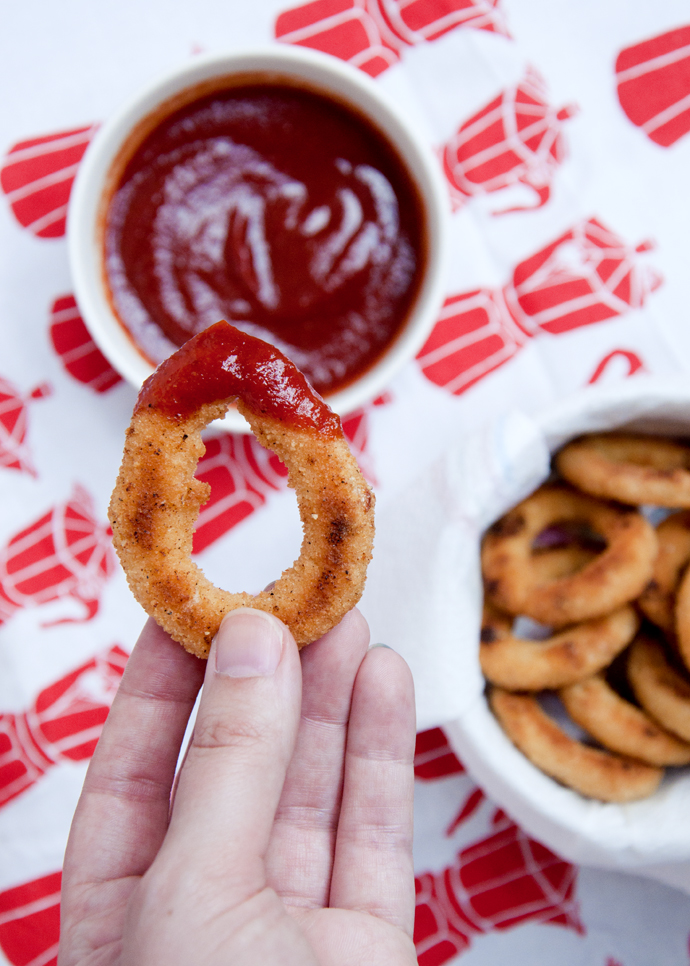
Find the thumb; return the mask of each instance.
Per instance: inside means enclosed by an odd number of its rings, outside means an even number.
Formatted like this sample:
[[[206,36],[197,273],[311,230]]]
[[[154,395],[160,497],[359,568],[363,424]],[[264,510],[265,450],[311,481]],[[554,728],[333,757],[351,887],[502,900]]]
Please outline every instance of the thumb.
[[[193,736],[180,777],[168,832],[160,859],[165,851],[189,869],[203,870],[204,878],[222,877],[224,893],[229,901],[240,901],[265,886],[263,863],[287,769],[294,748],[300,712],[301,696],[301,667],[298,650],[289,629],[272,615],[246,607],[230,612],[222,622],[210,652]]]

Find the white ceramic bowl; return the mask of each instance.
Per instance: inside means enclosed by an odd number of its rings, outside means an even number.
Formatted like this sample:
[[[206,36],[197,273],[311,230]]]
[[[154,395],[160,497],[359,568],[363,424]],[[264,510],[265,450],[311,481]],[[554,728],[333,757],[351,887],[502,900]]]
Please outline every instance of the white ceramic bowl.
[[[344,416],[379,395],[400,368],[417,353],[432,328],[444,296],[444,258],[446,247],[448,200],[437,161],[431,150],[369,76],[330,56],[304,48],[277,45],[263,49],[199,57],[156,80],[129,101],[99,129],[82,160],[71,195],[68,214],[68,245],[75,295],[85,322],[97,344],[120,375],[138,388],[153,370],[115,315],[108,299],[103,261],[103,208],[110,167],[135,127],[176,94],[212,79],[235,73],[265,73],[302,82],[306,87],[350,105],[373,123],[397,150],[419,191],[426,222],[427,265],[419,291],[405,327],[375,365],[352,384],[328,397],[329,406]],[[246,421],[233,409],[226,415],[225,426],[232,431],[248,431]]]
[[[461,717],[447,726],[450,741],[467,767],[490,796],[535,837],[571,861],[611,868],[646,871],[670,882],[668,870],[678,863],[690,863],[690,768],[669,769],[658,791],[649,798],[626,804],[604,803],[588,799],[550,779],[515,748],[500,727],[489,708],[480,685]],[[512,454],[512,469],[538,465],[528,449],[538,450],[537,441],[553,453],[572,438],[583,433],[624,428],[639,432],[690,437],[690,390],[684,380],[660,380],[640,375],[616,387],[587,389],[534,420],[534,434],[525,433],[524,451]],[[503,506],[483,521],[486,526],[526,495],[515,491],[513,500],[503,489],[500,495]],[[478,666],[478,639],[475,646],[464,654],[466,675],[476,674]],[[480,625],[481,599],[476,600],[476,612],[466,617]],[[505,474],[518,482],[529,474]],[[690,883],[690,865],[684,883]]]

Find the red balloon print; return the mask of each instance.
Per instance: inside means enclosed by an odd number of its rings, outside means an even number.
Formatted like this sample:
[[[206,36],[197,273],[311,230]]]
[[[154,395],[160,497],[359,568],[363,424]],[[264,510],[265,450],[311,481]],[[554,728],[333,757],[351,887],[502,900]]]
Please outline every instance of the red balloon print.
[[[0,714],[0,808],[30,787],[52,766],[64,760],[79,761],[91,758],[123,673],[128,655],[121,647],[115,645],[106,652],[94,658],[42,690],[30,708],[25,712]]]
[[[565,156],[565,146],[561,128],[564,121],[574,115],[576,109],[573,105],[556,110],[547,103],[545,83],[535,70],[529,69],[521,82],[507,89],[462,124],[458,131],[441,149],[443,168],[450,187],[452,204],[456,211],[471,197],[499,191],[516,184],[522,184],[533,190],[535,197],[532,205],[504,209],[495,214],[540,207],[548,201],[554,172]]]
[[[452,296],[446,300],[439,321],[417,357],[425,377],[454,394],[460,394],[514,356],[529,339],[544,332],[556,335],[619,316],[643,305],[649,293],[661,284],[660,277],[638,262],[637,254],[651,247],[646,242],[632,248],[594,217],[579,223],[541,250],[517,265],[509,282],[500,290],[480,290]]]
[[[656,144],[668,148],[690,131],[690,24],[643,41],[622,50],[617,57],[615,66],[618,97],[623,110],[632,123],[639,127]]]
[[[78,129],[50,134],[19,142],[12,146],[3,161],[0,170],[0,185],[8,200],[13,213],[19,223],[38,238],[56,238],[64,236],[66,228],[67,203],[79,163],[98,126],[91,125]]]
[[[70,294],[56,298],[51,305],[49,331],[51,342],[65,369],[72,377],[98,393],[104,393],[123,380],[112,367],[93,340],[82,318],[75,298]]]
[[[617,360],[621,360],[627,368],[626,377],[630,377],[636,373],[647,371],[644,363],[637,353],[631,350],[619,349],[615,349],[608,353],[600,362],[595,369],[588,381],[588,384],[595,384],[601,380],[610,368],[612,364],[616,364]]]
[[[60,924],[61,870],[11,888],[0,893],[0,947],[12,966],[56,966]]]
[[[465,391],[488,374],[512,358],[527,341],[528,336],[514,321],[501,290],[477,290],[447,297],[438,321],[417,357],[424,374],[430,381],[457,395]]]
[[[88,621],[98,613],[100,595],[105,582],[114,570],[114,559],[109,528],[95,519],[91,497],[82,487],[76,485],[71,496],[65,503],[58,504],[33,523],[15,535],[0,551],[0,625],[6,621],[21,608],[36,607],[49,602],[69,598],[83,605],[84,615],[80,618],[64,618],[48,624]]]
[[[444,733],[439,727],[418,733],[416,740],[415,757],[414,762],[415,778],[423,780],[433,780],[450,775],[464,773],[465,769],[452,750]]]
[[[420,966],[440,966],[469,947],[474,936],[496,930],[503,930],[525,922],[557,924],[582,933],[574,896],[577,875],[575,867],[529,837],[501,812],[497,812],[494,821],[494,832],[460,851],[454,864],[438,873],[424,873],[416,879],[416,909],[414,938]]]
[[[313,48],[331,54],[356,66],[372,76],[377,76],[399,61],[404,48],[433,40],[458,27],[470,27],[508,35],[497,0],[313,0],[284,11],[276,18],[275,35],[279,41]]]
[[[484,792],[477,786],[466,798],[462,804],[458,813],[446,829],[445,835],[449,837],[453,835],[459,826],[469,819],[476,812],[486,799]]]
[[[26,443],[27,427],[27,410],[30,401],[45,398],[53,391],[48,383],[42,383],[25,395],[21,393],[7,380],[0,377],[0,467],[17,470],[36,477],[36,472]]]

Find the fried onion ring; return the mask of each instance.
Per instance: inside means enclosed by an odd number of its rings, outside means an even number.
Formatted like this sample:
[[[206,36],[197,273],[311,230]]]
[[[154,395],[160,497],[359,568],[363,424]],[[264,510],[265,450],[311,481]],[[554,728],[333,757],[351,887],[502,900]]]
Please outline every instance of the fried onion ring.
[[[690,447],[670,440],[651,436],[617,433],[591,434],[575,440],[564,447],[556,457],[555,466],[565,479],[589,494],[599,497],[618,500],[634,505],[648,504],[676,508],[690,508]]]
[[[674,636],[676,629],[675,613],[676,595],[683,574],[690,560],[690,511],[681,511],[668,517],[657,526],[659,548],[651,581],[639,597],[638,603],[645,616],[670,636]]]
[[[581,570],[595,559],[598,553],[575,544],[570,544],[536,551],[531,558],[531,564],[538,582],[543,582],[569,576]]]
[[[568,736],[542,709],[534,695],[516,694],[494,687],[490,695],[490,705],[499,722],[512,742],[527,758],[548,775],[585,796],[608,802],[629,802],[651,795],[657,788],[663,775],[663,770],[623,756],[590,747]]]
[[[545,485],[538,490],[489,528],[485,536],[482,549],[482,564],[487,598],[499,609],[515,615],[522,614],[548,626],[558,628],[605,615],[637,597],[651,579],[658,541],[654,529],[638,511],[624,505],[600,501],[561,485]],[[583,522],[606,539],[607,547],[577,573],[551,580],[545,579],[532,565],[534,540],[547,527],[564,522]]]
[[[288,625],[300,647],[318,638],[337,623],[360,599],[372,550],[374,495],[362,476],[343,435],[340,422],[294,366],[278,350],[221,322],[198,334],[159,367],[141,389],[127,433],[123,461],[109,508],[113,539],[132,592],[144,609],[176,640],[198,657],[206,657],[224,614],[248,605],[275,615]],[[272,588],[257,595],[233,593],[215,587],[191,559],[193,529],[200,505],[208,499],[209,487],[193,477],[204,448],[200,431],[213,419],[221,418],[234,400],[260,443],[276,454],[288,467],[288,484],[296,490],[304,536],[299,558],[278,580]]]
[[[607,749],[655,766],[677,766],[690,764],[690,745],[661,728],[648,714],[619,695],[608,683],[602,673],[591,677],[559,690],[559,697],[572,719]]]
[[[581,623],[541,641],[516,638],[511,632],[513,618],[503,614],[489,606],[485,607],[480,640],[480,663],[485,677],[491,682],[509,690],[535,691],[562,687],[588,677],[607,666],[632,640],[639,626],[639,620],[633,608],[626,605],[609,615]]]
[[[628,679],[637,700],[647,713],[667,730],[685,741],[690,742],[690,681],[668,662],[663,645],[658,641],[644,635],[639,635],[631,646],[628,657],[627,672]]]
[[[678,651],[686,668],[690,669],[690,569],[686,569],[685,574],[682,578],[676,594],[675,611],[675,628]]]

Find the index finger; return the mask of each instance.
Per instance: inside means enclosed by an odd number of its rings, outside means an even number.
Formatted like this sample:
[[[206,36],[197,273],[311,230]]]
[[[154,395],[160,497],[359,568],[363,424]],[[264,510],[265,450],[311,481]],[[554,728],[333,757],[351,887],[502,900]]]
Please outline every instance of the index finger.
[[[150,619],[145,626],[125,668],[125,672],[89,768],[73,822],[66,853],[63,886],[63,904],[70,901],[71,890],[125,877],[142,875],[154,859],[167,829],[170,793],[180,748],[187,722],[203,679],[205,663],[188,653]]]

